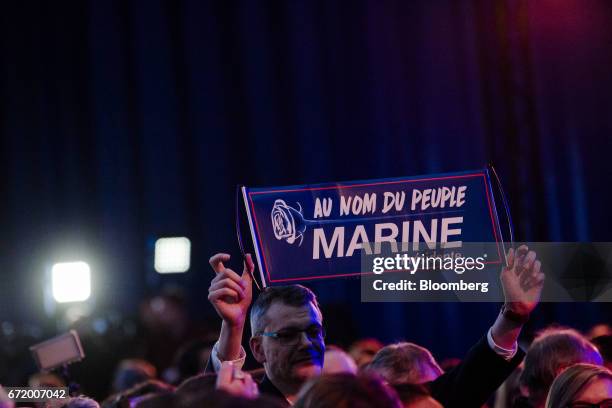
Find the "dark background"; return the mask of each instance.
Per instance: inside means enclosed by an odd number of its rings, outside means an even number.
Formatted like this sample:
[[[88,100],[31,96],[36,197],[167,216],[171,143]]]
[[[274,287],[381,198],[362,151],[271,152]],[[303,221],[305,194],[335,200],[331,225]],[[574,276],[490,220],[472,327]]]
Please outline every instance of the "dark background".
[[[140,1],[5,2],[0,7],[0,275],[0,319],[18,324],[50,325],[43,311],[44,272],[56,261],[82,259],[92,265],[94,314],[112,311],[135,316],[139,301],[170,283],[185,288],[193,318],[216,325],[217,319],[205,296],[212,272],[206,262],[213,253],[223,250],[238,256],[234,227],[234,185],[267,186],[403,176],[483,168],[488,161],[495,162],[509,197],[518,241],[610,241],[610,135],[612,120],[612,3],[604,0],[411,1]],[[360,304],[358,281],[334,281],[309,285],[319,294],[328,323],[329,341],[345,345],[365,334],[389,341],[405,338],[430,347],[437,357],[460,356],[490,326],[498,310],[493,304]],[[159,277],[153,271],[152,243],[158,236],[185,235],[192,241],[192,268],[186,275]],[[531,330],[556,321],[583,329],[611,317],[609,304],[542,304],[531,324]]]

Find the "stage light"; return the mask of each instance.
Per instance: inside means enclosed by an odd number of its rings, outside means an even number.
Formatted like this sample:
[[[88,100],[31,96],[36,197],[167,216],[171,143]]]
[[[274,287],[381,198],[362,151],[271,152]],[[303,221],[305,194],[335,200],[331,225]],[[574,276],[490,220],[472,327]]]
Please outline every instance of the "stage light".
[[[84,262],[81,261],[77,262],[56,263],[52,268],[52,294],[57,303],[75,302],[87,300],[90,296],[91,292],[90,271],[89,265]]]
[[[185,237],[170,237],[168,238],[161,238],[156,241],[155,246],[155,257],[154,264],[155,270],[159,273],[182,273],[187,271],[190,266],[190,254],[191,244],[189,239]]]

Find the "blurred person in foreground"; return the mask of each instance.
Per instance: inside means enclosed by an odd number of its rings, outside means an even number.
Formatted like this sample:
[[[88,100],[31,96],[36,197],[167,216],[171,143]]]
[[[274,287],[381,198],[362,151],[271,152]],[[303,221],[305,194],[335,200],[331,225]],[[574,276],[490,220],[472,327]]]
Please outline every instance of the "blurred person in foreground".
[[[243,397],[249,399],[256,399],[259,395],[259,390],[257,385],[250,374],[243,371],[231,362],[223,362],[217,375],[216,379],[215,388],[226,392],[233,395]]]
[[[57,399],[46,401],[44,407],[47,408],[100,408],[100,405],[94,400],[88,397],[82,395],[77,397],[72,397],[65,399]]]
[[[147,396],[155,394],[165,394],[174,392],[175,388],[171,385],[158,380],[150,379],[152,380],[147,380],[121,392],[113,394],[106,398],[101,404],[102,408],[120,408],[129,407]]]
[[[528,349],[525,359],[523,369],[519,378],[520,389],[522,396],[517,400],[515,407],[524,407],[541,408],[545,406],[546,398],[550,388],[556,376],[568,367],[578,363],[587,363],[597,365],[602,365],[602,358],[595,346],[582,335],[574,329],[552,327],[545,329],[538,334]]]
[[[546,401],[546,408],[608,408],[612,407],[612,372],[605,367],[588,364],[577,364],[568,368],[556,377],[552,385]]]
[[[0,408],[14,408],[15,406],[14,402],[8,397],[8,395],[2,386],[0,386]]]
[[[427,387],[419,384],[397,384],[393,386],[400,399],[404,408],[442,408],[442,405],[432,397]]]
[[[234,395],[222,390],[217,389],[207,392],[195,392],[180,396],[176,396],[172,404],[166,403],[162,405],[144,404],[139,404],[134,408],[198,408],[202,407],[209,408],[281,408],[284,406],[277,399],[264,396],[260,396],[254,399],[246,398]]]
[[[327,346],[324,356],[324,363],[322,373],[325,374],[336,374],[341,373],[356,374],[358,369],[357,365],[351,356],[339,347],[335,346]]]
[[[216,408],[280,408],[284,406],[276,399],[259,395],[258,388],[250,374],[241,371],[230,362],[223,362],[217,376],[207,375],[189,379],[177,389],[177,392],[169,393],[160,393],[145,395],[138,400],[130,402],[130,407],[139,408],[193,408],[197,407]],[[196,383],[190,384],[195,380]]]
[[[523,326],[538,303],[544,282],[544,275],[535,253],[523,245],[516,250],[510,249],[507,259],[508,265],[502,269],[501,280],[506,302],[491,329],[470,351],[461,364],[453,370],[437,378],[429,384],[434,397],[447,407],[480,407],[522,360],[523,352],[518,348],[517,340]],[[259,385],[260,392],[277,396],[290,404],[294,402],[301,386],[308,380],[321,374],[325,348],[323,324],[323,317],[314,293],[300,285],[266,288],[252,306],[250,317],[252,335],[248,344],[256,360],[264,366],[266,375]],[[207,370],[218,372],[222,361],[230,361],[242,368],[246,355],[241,343],[248,310],[252,299],[252,274],[254,267],[250,254],[246,256],[243,272],[241,276],[223,264],[231,259],[229,254],[215,254],[209,262],[216,274],[210,285],[208,298],[223,321],[219,338],[212,351]]]
[[[401,402],[395,391],[376,376],[365,374],[356,375],[344,373],[320,376],[306,383],[298,395],[298,399],[294,406],[296,408],[402,408]]]

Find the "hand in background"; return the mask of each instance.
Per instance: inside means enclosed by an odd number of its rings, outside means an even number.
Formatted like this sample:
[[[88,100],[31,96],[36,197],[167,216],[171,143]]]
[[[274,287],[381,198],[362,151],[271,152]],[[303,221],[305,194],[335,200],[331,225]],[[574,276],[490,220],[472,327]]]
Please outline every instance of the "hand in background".
[[[521,245],[516,251],[512,248],[509,250],[507,259],[508,265],[501,271],[501,281],[505,297],[506,307],[515,313],[520,315],[527,316],[533,311],[539,302],[543,287],[545,278],[544,274],[541,270],[541,262],[536,259],[536,252],[530,251],[526,245]]]

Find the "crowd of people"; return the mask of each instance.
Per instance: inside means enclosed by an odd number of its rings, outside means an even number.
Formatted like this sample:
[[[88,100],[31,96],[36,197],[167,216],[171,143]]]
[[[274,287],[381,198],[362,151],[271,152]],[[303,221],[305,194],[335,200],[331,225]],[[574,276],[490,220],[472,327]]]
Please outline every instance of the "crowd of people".
[[[347,350],[325,343],[324,317],[315,294],[303,285],[266,287],[253,302],[252,277],[254,266],[250,256],[246,256],[242,274],[225,267],[231,257],[227,254],[215,254],[209,261],[215,273],[210,285],[208,298],[222,321],[219,337],[212,347],[205,368],[176,385],[161,381],[154,366],[146,361],[134,359],[123,361],[116,372],[112,395],[99,402],[84,396],[48,402],[42,406],[75,408],[116,407],[278,407],[323,408],[476,407],[519,408],[612,407],[612,330],[605,323],[587,335],[566,327],[549,327],[541,331],[525,351],[517,345],[523,327],[538,304],[545,278],[535,253],[524,246],[508,252],[508,264],[500,274],[506,300],[492,325],[461,359],[439,363],[426,347],[406,342],[384,345],[373,339],[360,340]],[[250,326],[249,352],[263,368],[250,371],[242,370],[248,352],[241,346],[248,318]],[[38,378],[38,385],[61,386],[61,380],[47,374]],[[0,392],[0,408],[14,407],[13,403]]]

